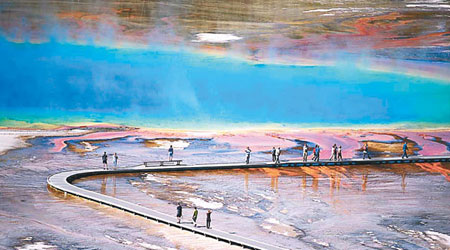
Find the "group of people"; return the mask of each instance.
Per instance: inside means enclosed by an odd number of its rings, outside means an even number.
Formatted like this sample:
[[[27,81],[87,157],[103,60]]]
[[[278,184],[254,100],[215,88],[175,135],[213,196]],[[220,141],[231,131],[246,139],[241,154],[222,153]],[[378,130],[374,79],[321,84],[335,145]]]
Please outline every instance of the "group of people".
[[[342,145],[338,146],[334,144],[331,149],[331,154],[329,160],[332,161],[343,161],[342,152]],[[280,163],[281,147],[273,147],[271,151],[272,158],[272,162],[276,164]],[[319,145],[314,145],[312,154],[313,156],[311,160],[317,162],[320,160],[320,155],[321,149]],[[363,159],[367,158],[371,159],[369,152],[368,142],[363,145],[362,152],[363,150]],[[306,162],[308,157],[308,147],[305,142],[302,149],[302,158],[303,162]],[[250,158],[252,150],[248,146],[245,150],[246,160],[246,164],[250,164]],[[403,151],[402,158],[408,158],[407,152],[408,148],[406,140],[403,146]],[[173,148],[171,144],[168,151],[169,161],[172,161],[173,157]],[[115,158],[115,167],[117,164],[117,158]],[[114,157],[117,157],[116,153]]]
[[[343,161],[342,154],[342,145],[338,146],[334,144],[331,149],[331,154],[329,160],[332,161]],[[280,163],[281,148],[273,147],[271,151],[272,158],[272,162],[276,164]],[[312,160],[318,162],[320,159],[320,155],[321,149],[319,145],[314,145],[312,155],[313,155]],[[369,152],[368,142],[367,142],[362,146],[363,155],[363,159],[367,158],[371,159]],[[302,158],[303,162],[306,162],[308,157],[308,147],[305,142],[302,149]],[[105,151],[102,157],[103,166],[104,170],[108,170],[108,157]],[[250,158],[252,150],[248,146],[245,150],[246,158],[246,164],[250,164]],[[172,161],[173,159],[174,150],[172,145],[169,146],[168,153],[169,161]],[[402,158],[408,158],[407,152],[408,148],[406,140],[403,145],[403,151]],[[113,158],[114,167],[116,168],[118,164],[118,157],[117,153],[114,153]]]
[[[106,152],[104,152],[104,154],[102,156],[103,168],[104,170],[108,170],[108,156]],[[117,168],[118,162],[118,157],[117,153],[114,153],[113,158],[114,169],[115,168]]]
[[[341,161],[343,160],[342,155],[342,146],[340,146],[338,147],[335,143],[332,147],[331,151],[331,155],[329,160],[336,161]]]
[[[320,159],[320,153],[321,149],[319,145],[315,145],[315,147],[313,149],[313,155],[312,160],[318,162]]]
[[[334,144],[331,149],[331,154],[329,160],[332,161],[343,161],[342,152],[342,145],[338,146]],[[272,158],[272,162],[276,164],[280,163],[281,148],[273,147],[271,151]],[[313,154],[312,160],[318,162],[320,159],[320,155],[321,149],[319,145],[315,145],[313,148]],[[366,158],[371,159],[371,157],[369,153],[369,149],[368,142],[367,142],[362,146],[363,158],[364,160]],[[306,162],[308,157],[308,147],[305,142],[302,149],[302,158],[303,162]],[[408,147],[407,142],[405,141],[402,148],[403,150],[402,159],[409,157],[407,153]],[[251,149],[248,146],[245,151],[246,155],[246,164],[249,164],[250,160]]]
[[[276,163],[280,163],[281,148],[280,147],[276,148],[274,146],[271,152],[272,154],[272,161]]]
[[[272,158],[272,162],[276,163],[274,164],[279,164],[280,162],[281,148],[279,147],[273,147],[271,151]],[[315,161],[319,161],[320,157],[320,152],[321,150],[318,144],[313,147],[313,155],[312,160]],[[308,147],[306,143],[303,145],[302,152],[302,158],[304,162],[306,162],[308,157]],[[246,158],[246,164],[249,164],[250,160],[251,150],[248,146],[245,150]],[[341,161],[342,159],[341,147],[339,147],[339,154]],[[336,146],[333,146],[333,150],[334,148]]]
[[[212,212],[209,208],[206,213],[206,228],[209,229],[211,228],[211,216]],[[176,215],[177,219],[177,223],[181,223],[182,215],[182,209],[181,203],[178,203],[177,209],[177,213]],[[194,211],[192,217],[192,222],[194,225],[194,227],[198,227],[197,226],[198,210],[197,207],[194,207]]]

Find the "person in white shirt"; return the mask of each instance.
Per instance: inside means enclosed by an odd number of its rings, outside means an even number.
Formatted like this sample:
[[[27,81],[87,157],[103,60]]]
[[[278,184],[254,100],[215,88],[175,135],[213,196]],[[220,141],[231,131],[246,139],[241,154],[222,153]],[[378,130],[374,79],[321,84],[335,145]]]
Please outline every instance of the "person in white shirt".
[[[305,143],[303,147],[303,162],[306,162],[307,160],[308,153],[308,149],[306,143]]]
[[[328,160],[332,161],[331,160],[335,161],[336,160],[335,155],[336,157],[336,147],[337,146],[333,145],[331,151],[330,159]]]
[[[280,162],[280,160],[281,150],[279,146],[276,150],[276,162],[274,163],[279,164]]]

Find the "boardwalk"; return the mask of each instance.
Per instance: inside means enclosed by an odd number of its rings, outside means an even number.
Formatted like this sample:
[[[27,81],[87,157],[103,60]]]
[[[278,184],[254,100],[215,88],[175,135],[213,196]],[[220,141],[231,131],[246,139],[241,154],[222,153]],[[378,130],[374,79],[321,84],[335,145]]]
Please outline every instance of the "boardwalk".
[[[286,161],[279,164],[275,164],[271,162],[257,162],[250,164],[239,163],[219,164],[207,164],[172,166],[166,166],[144,167],[144,165],[116,170],[102,170],[98,169],[71,171],[59,173],[49,177],[47,181],[48,185],[54,189],[80,197],[126,211],[136,215],[175,227],[231,244],[251,249],[284,249],[282,248],[259,241],[234,235],[215,229],[196,228],[189,224],[178,224],[172,216],[126,201],[77,187],[71,184],[75,180],[83,177],[106,174],[134,173],[141,172],[175,171],[196,170],[232,169],[243,168],[280,167],[319,166],[335,166],[377,164],[395,164],[433,162],[450,162],[450,156],[428,156],[426,157],[412,157],[407,159],[393,158],[380,158],[367,160],[357,159],[345,159],[339,162],[326,161],[318,162]]]

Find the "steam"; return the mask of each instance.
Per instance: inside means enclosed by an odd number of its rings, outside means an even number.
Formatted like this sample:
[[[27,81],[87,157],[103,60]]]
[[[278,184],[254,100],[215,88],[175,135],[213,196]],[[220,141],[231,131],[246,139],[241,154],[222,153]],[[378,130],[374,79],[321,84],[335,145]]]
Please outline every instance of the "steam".
[[[192,41],[195,42],[199,42],[218,43],[227,43],[233,41],[241,40],[243,38],[230,34],[224,34],[204,33],[198,33],[200,34],[196,34],[197,39]]]
[[[51,117],[68,111],[68,118],[76,111],[82,116],[102,120],[114,118],[125,122],[141,120],[201,123],[207,124],[211,121],[261,123],[321,123],[344,124],[412,122],[450,123],[450,105],[448,101],[449,86],[445,77],[438,80],[410,76],[406,74],[393,74],[370,59],[374,51],[363,48],[372,46],[369,35],[363,33],[365,25],[355,32],[359,39],[352,38],[355,34],[330,35],[326,41],[320,36],[308,36],[302,39],[285,37],[286,33],[272,34],[265,41],[243,29],[240,37],[229,31],[197,30],[188,25],[180,26],[176,17],[179,12],[160,5],[160,14],[145,15],[147,24],[137,22],[134,11],[145,13],[145,4],[134,10],[120,10],[118,6],[100,3],[86,7],[74,4],[72,9],[52,6],[48,12],[40,11],[43,20],[39,23],[25,12],[8,20],[2,19],[2,26],[15,27],[1,29],[4,39],[0,39],[0,50],[4,59],[0,61],[1,74],[0,79],[0,110],[29,110],[39,118],[44,113]],[[198,53],[206,43],[217,51],[225,51],[221,56]],[[288,29],[291,25],[275,23],[263,24],[275,29]],[[397,61],[394,68],[400,72],[404,61]],[[371,25],[371,19],[360,19],[361,23]],[[347,52],[348,47],[357,48],[357,53]],[[434,74],[447,65],[432,68]],[[430,69],[431,63],[427,63],[420,69]],[[241,60],[252,53],[252,60]],[[191,41],[191,34],[196,34],[197,40]],[[17,113],[10,111],[8,116],[13,118]],[[369,26],[369,32],[380,26]],[[396,20],[397,16],[391,15],[389,20]],[[366,70],[370,66],[378,71]],[[303,14],[315,15],[310,11]]]

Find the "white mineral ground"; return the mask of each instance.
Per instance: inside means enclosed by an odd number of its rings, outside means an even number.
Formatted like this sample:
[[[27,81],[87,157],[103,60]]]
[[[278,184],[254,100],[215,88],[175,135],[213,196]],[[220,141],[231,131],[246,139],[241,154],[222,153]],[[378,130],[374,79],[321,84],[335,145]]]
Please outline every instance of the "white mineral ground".
[[[25,147],[30,146],[26,141],[28,139],[39,137],[64,136],[79,135],[88,133],[90,131],[80,129],[70,130],[12,130],[7,129],[3,130],[0,130],[0,155],[4,155],[7,151],[11,150]]]

